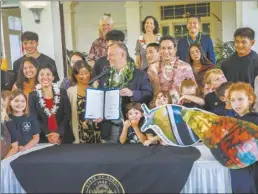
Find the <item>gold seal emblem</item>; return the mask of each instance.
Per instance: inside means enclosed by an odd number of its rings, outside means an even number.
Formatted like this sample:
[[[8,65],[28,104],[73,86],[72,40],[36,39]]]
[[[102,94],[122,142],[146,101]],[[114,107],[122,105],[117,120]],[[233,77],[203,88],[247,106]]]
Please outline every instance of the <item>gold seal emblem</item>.
[[[114,177],[108,174],[95,174],[87,179],[84,184],[81,192],[83,194],[91,194],[108,193],[125,193],[124,189],[121,183]]]

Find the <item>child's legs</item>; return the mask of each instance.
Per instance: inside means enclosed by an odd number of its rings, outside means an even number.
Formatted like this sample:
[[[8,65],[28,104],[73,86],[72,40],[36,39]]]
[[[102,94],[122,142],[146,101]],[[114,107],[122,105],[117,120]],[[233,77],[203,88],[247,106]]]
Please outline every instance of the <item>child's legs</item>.
[[[241,169],[235,169],[237,170],[232,169],[230,170],[231,178],[232,189],[233,193],[256,193],[256,189],[254,177],[254,165]]]

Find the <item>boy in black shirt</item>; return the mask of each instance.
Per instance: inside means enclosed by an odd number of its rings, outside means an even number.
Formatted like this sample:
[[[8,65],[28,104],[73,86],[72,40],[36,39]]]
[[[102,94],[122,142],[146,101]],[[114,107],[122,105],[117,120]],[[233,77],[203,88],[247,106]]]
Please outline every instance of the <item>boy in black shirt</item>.
[[[255,78],[258,74],[258,54],[254,51],[252,50],[252,46],[253,46],[255,42],[254,37],[255,39],[255,33],[253,29],[249,28],[240,28],[235,31],[234,36],[234,43],[236,51],[236,52],[224,61],[222,63],[221,68],[224,74],[228,81],[237,82],[239,81],[249,83],[253,88],[254,86],[254,82]]]
[[[233,111],[231,107],[230,102],[227,101],[226,96],[227,91],[232,83],[233,82],[223,82],[220,87],[215,90],[215,93],[218,98],[224,103],[219,106],[215,107],[212,111],[214,113],[221,116],[227,115],[228,116],[234,116]]]
[[[21,35],[21,38],[22,44],[27,54],[18,59],[13,63],[13,68],[16,75],[16,81],[17,79],[17,75],[21,65],[22,60],[26,57],[34,57],[39,65],[46,64],[50,64],[54,69],[54,78],[55,76],[54,82],[60,81],[59,80],[59,78],[55,62],[53,59],[44,54],[39,52],[38,49],[38,39],[39,39],[37,34],[33,32],[27,31]]]

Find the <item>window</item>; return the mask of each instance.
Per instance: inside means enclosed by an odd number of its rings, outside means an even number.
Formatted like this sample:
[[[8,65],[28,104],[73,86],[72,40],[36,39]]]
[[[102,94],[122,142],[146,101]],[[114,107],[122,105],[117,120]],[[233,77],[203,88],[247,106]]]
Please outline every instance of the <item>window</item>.
[[[169,35],[170,33],[170,31],[169,26],[163,26],[162,29],[162,36]]]
[[[174,26],[175,38],[178,40],[182,38],[187,35],[188,31],[186,25],[187,24],[182,24],[184,25],[176,25]]]
[[[161,20],[172,19],[176,19],[185,18],[187,13],[187,15],[194,15],[202,17],[206,16],[210,16],[210,3],[199,3],[197,4],[191,4],[181,5],[163,6],[161,8]]]
[[[210,35],[210,24],[208,23],[203,23],[202,26],[202,33],[205,35]]]

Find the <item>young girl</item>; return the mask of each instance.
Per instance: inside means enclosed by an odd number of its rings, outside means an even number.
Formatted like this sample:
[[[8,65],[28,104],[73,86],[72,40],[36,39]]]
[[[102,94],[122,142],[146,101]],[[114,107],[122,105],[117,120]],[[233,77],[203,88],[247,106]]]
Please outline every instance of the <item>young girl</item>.
[[[31,148],[36,145],[39,141],[39,136],[40,130],[38,122],[34,116],[30,115],[28,111],[27,100],[26,96],[21,89],[17,89],[13,91],[12,92],[10,96],[7,108],[7,112],[9,115],[10,119],[6,124],[11,136],[11,148],[8,153],[6,157],[6,158],[12,155],[13,155],[19,151],[24,151]]]
[[[141,132],[140,128],[143,123],[143,112],[141,106],[141,104],[139,103],[131,102],[133,103],[129,103],[126,107],[126,113],[127,119],[123,124],[123,128],[120,129],[120,137],[119,139],[121,144],[128,143],[142,143],[146,140],[146,136]]]
[[[203,91],[205,103],[205,110],[210,111],[219,106],[223,105],[223,103],[217,96],[214,91],[216,89],[223,83],[227,81],[222,70],[218,69],[212,69],[208,71],[207,71],[204,76],[203,79]]]
[[[154,98],[153,102],[154,102],[153,106],[154,108],[157,107],[168,104],[172,104],[172,99],[170,93],[166,91],[161,91],[157,93],[157,94]],[[148,146],[152,144],[157,144],[158,142],[162,144],[163,145],[165,145],[165,143],[161,140],[159,136],[155,136],[157,135],[152,131],[154,130],[149,129],[145,132],[147,139],[148,140],[145,140],[143,144],[144,146]]]
[[[205,102],[203,99],[197,96],[198,91],[198,87],[194,81],[190,79],[189,79],[182,81],[180,89],[181,96],[178,102],[178,104],[179,104],[186,107],[191,108],[195,108],[193,107],[200,108],[203,106],[204,106]]]
[[[37,70],[38,64],[36,60],[32,57],[27,57],[22,61],[18,74],[18,78],[12,89],[13,90],[17,89],[18,88],[24,91],[25,95],[28,96],[30,92],[32,92],[33,91],[35,87]]]
[[[254,112],[251,111],[253,107],[256,100],[256,97],[253,89],[250,84],[245,83],[241,82],[236,82],[238,83],[233,83],[229,88],[226,94],[227,99],[230,103],[233,110],[234,115],[233,117],[237,118],[238,119],[248,121],[258,125],[258,113]],[[256,161],[256,163],[248,167],[241,169],[234,170],[232,169],[230,170],[231,176],[232,187],[233,193],[255,193],[256,191],[254,178],[255,176],[255,170],[258,166]],[[232,115],[224,115],[226,116],[230,116]]]

